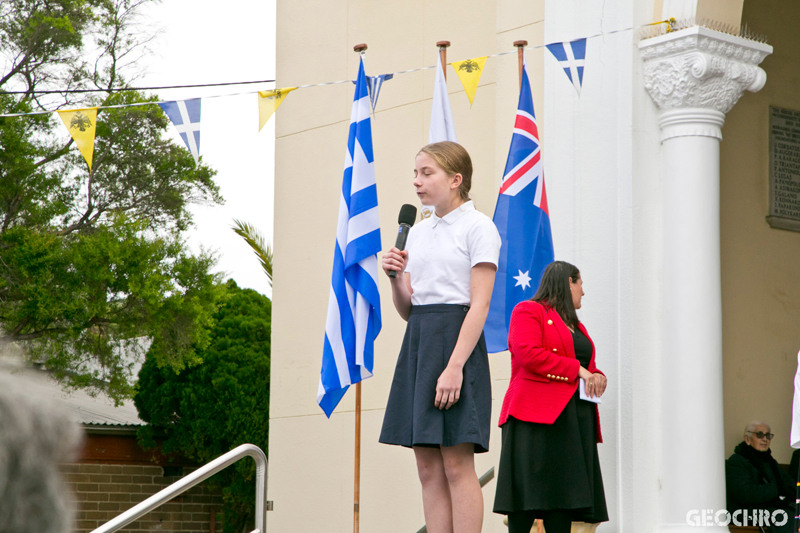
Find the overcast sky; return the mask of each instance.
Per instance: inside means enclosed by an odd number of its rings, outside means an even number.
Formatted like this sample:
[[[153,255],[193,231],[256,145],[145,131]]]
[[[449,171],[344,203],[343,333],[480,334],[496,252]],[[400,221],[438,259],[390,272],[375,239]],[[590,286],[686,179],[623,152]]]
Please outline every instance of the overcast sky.
[[[225,200],[222,206],[192,208],[197,226],[190,231],[190,245],[196,252],[202,248],[217,252],[218,269],[241,285],[271,296],[271,289],[258,261],[246,243],[230,229],[234,218],[251,223],[271,242],[273,227],[274,118],[258,133],[257,95],[246,95],[203,99],[200,151],[203,161],[217,171],[216,181]],[[144,59],[146,70],[145,78],[137,81],[138,86],[186,85],[275,79],[275,0],[255,2],[248,0],[164,0],[161,4],[150,6],[147,12],[154,27],[164,30],[152,47],[156,53]],[[205,88],[160,90],[158,94],[163,100],[177,100],[275,88],[274,82],[268,84]],[[183,142],[171,126],[170,133],[182,147]]]

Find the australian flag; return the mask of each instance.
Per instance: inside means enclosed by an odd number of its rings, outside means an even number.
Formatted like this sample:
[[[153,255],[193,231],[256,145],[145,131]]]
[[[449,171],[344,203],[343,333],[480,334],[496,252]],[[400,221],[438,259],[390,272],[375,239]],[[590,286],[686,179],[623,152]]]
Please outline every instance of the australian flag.
[[[381,328],[380,299],[378,289],[378,267],[377,254],[381,249],[377,195],[370,121],[370,102],[362,59],[359,69],[351,115],[343,181],[339,203],[337,235],[334,250],[332,281],[330,290],[321,371],[317,397],[318,403],[327,416],[331,415],[350,385],[372,376],[374,356],[374,341]]]
[[[507,350],[508,326],[512,310],[520,302],[531,298],[537,290],[544,270],[554,259],[552,236],[541,159],[540,143],[534,109],[530,82],[526,63],[524,63],[518,107],[510,148],[493,220],[501,236],[502,244],[489,313],[484,330],[488,351],[494,353]]]

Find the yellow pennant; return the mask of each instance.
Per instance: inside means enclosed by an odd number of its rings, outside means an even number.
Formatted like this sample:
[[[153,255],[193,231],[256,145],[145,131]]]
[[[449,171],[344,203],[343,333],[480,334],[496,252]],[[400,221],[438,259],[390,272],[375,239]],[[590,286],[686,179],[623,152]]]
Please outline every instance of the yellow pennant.
[[[59,115],[72,137],[91,170],[96,127],[97,107],[93,108],[81,109],[74,110],[58,111]]]
[[[470,108],[473,102],[475,93],[488,56],[484,56],[459,62],[453,62],[452,65],[461,81],[470,102]]]
[[[288,87],[267,91],[259,91],[258,105],[259,107],[259,132],[281,104],[286,98],[289,92],[294,91],[298,87]]]

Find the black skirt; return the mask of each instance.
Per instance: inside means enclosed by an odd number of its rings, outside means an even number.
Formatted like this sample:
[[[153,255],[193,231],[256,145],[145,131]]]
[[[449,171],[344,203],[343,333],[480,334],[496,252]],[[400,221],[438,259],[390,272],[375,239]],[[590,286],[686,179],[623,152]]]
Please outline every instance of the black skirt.
[[[502,445],[494,507],[494,512],[504,514],[521,511],[570,510],[574,521],[593,523],[607,521],[608,517],[596,442],[596,411],[593,403],[579,399],[578,389],[552,425],[526,422],[510,417],[502,428]]]
[[[438,304],[412,307],[397,363],[379,439],[381,443],[405,446],[441,446],[446,447],[472,442],[476,453],[488,452],[491,417],[491,383],[486,345],[483,333],[463,369],[464,377],[459,401],[448,410],[440,410],[434,406],[438,378],[447,366],[469,307],[461,305]]]

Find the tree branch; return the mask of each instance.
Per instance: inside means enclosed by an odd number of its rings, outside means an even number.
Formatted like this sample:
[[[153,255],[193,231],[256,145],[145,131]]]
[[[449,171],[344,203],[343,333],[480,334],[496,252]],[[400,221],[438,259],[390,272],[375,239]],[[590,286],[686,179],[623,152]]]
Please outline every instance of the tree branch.
[[[2,227],[0,229],[0,233],[5,232],[16,214],[17,208],[19,207],[21,196],[18,192],[12,199],[10,203],[4,219]]]
[[[30,56],[26,55],[21,62],[16,64],[3,78],[0,78],[0,87],[4,84],[9,80],[18,74],[26,65],[30,60]]]
[[[83,227],[90,218],[95,209],[94,205],[92,204],[91,191],[91,183],[92,177],[91,173],[88,186],[89,190],[88,195],[88,202],[87,209],[77,222],[57,232],[56,235],[63,236],[73,232]],[[101,211],[95,215],[94,219],[102,213]]]
[[[30,321],[30,317],[25,317],[19,324],[8,333],[8,336],[13,337],[14,337],[19,334]]]
[[[65,332],[70,328],[60,327],[46,328],[41,330],[25,333],[20,333],[30,322],[30,317],[26,317],[13,329],[5,335],[0,337],[0,342],[17,342],[37,339],[49,334]],[[108,325],[116,323],[112,320],[95,316],[85,323],[86,328],[96,325]]]
[[[46,329],[24,334],[8,334],[0,337],[0,342],[19,342],[33,340],[40,338],[51,333],[67,332],[67,328],[46,328]]]
[[[68,152],[71,145],[73,144],[74,140],[70,138],[66,145],[50,155],[39,161],[34,164],[34,169],[39,167],[55,160],[59,158]]]

